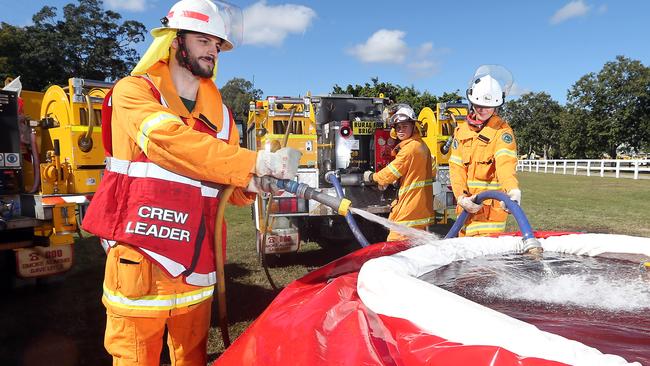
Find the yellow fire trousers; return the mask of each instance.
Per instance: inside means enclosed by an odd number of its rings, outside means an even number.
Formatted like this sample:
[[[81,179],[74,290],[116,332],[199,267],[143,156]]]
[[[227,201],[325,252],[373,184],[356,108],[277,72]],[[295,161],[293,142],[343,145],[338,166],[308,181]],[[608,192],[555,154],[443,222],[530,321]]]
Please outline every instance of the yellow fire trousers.
[[[486,236],[498,233],[504,232],[505,230],[508,213],[500,207],[500,202],[495,200],[486,200],[480,210],[475,214],[470,214],[459,234],[459,237],[468,236]],[[458,206],[456,211],[458,215],[462,212],[462,208]]]
[[[160,356],[162,348],[162,341],[165,327],[168,331],[167,343],[170,351],[170,358],[173,366],[204,366],[207,362],[207,336],[210,324],[211,301],[204,301],[196,305],[191,306],[191,310],[182,314],[164,318],[128,317],[118,315],[107,309],[107,323],[105,337],[105,348],[113,356],[113,366],[148,365],[156,366],[160,364]]]

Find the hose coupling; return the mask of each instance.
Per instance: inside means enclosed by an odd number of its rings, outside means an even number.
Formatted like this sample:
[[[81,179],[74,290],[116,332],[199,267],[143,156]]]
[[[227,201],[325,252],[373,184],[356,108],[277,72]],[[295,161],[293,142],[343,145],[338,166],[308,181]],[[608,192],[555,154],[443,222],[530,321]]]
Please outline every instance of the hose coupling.
[[[348,215],[347,214],[351,205],[351,201],[349,199],[343,198],[338,208],[338,214],[342,216]]]
[[[532,238],[528,238],[523,240],[523,253],[525,254],[540,255],[544,252],[543,247],[542,248],[540,241],[533,237]]]

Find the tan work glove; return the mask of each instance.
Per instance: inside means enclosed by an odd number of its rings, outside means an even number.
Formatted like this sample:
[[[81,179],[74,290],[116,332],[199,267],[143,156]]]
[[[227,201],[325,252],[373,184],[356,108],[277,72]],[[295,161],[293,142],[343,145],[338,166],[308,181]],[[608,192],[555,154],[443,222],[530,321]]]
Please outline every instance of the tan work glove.
[[[276,194],[279,192],[279,189],[271,177],[267,176],[259,177],[253,176],[246,188],[247,192],[257,193],[261,193],[266,192]]]
[[[260,177],[269,175],[279,179],[292,179],[296,176],[300,160],[302,153],[296,149],[290,148],[283,148],[275,152],[269,152],[262,150],[258,152],[254,174]]]
[[[372,177],[374,173],[371,171],[365,171],[363,174],[363,182],[366,184],[373,184],[375,183]]]
[[[481,209],[483,203],[479,204],[475,203],[474,200],[476,198],[476,194],[472,196],[461,196],[457,201],[460,206],[466,211],[469,213],[473,214],[477,212]]]

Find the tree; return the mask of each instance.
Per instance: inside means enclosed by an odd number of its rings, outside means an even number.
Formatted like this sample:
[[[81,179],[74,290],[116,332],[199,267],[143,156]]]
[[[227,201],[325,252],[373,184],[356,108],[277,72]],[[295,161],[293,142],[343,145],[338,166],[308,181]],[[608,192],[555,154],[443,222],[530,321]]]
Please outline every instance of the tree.
[[[639,150],[650,143],[650,68],[643,65],[640,61],[632,60],[623,56],[617,56],[615,61],[607,62],[598,74],[590,73],[584,76],[576,82],[568,92],[567,101],[568,110],[573,111],[581,115],[581,120],[576,122],[584,126],[577,126],[574,117],[568,121],[569,125],[565,124],[566,129],[563,133],[583,131],[586,135],[585,145],[576,150],[568,149],[573,153],[584,153],[594,157],[607,153],[610,157],[615,158],[617,154],[617,148],[624,146],[630,149]],[[564,141],[570,141],[572,136],[565,136]]]
[[[128,20],[120,23],[121,15],[115,12],[102,10],[103,4],[102,0],[77,0],[78,4],[68,4],[63,7],[62,18],[58,18],[56,7],[45,6],[32,17],[33,25],[18,27],[5,23],[0,24],[0,78],[22,75],[21,81],[26,89],[41,90],[51,84],[66,84],[68,78],[73,77],[112,81],[124,76],[135,66],[139,57],[137,51],[130,46],[144,40],[145,27],[142,23]]]
[[[446,92],[440,97],[431,94],[427,91],[421,92],[412,86],[404,87],[384,82],[379,82],[378,76],[371,79],[372,84],[366,83],[363,85],[354,85],[348,84],[346,88],[343,88],[337,84],[334,85],[332,93],[337,94],[350,94],[356,97],[362,96],[365,97],[377,97],[381,94],[392,101],[398,103],[406,103],[410,105],[416,113],[425,107],[432,107],[441,102],[460,102],[462,98],[457,91],[450,93]]]
[[[529,93],[525,94],[519,99],[508,101],[504,106],[502,113],[505,120],[507,120],[513,129],[517,138],[517,144],[520,151],[529,155],[533,152],[543,153],[544,158],[557,158],[560,154],[560,134],[559,129],[563,109],[558,102],[553,100],[550,95],[542,92],[540,93]]]
[[[592,142],[595,140],[587,126],[593,125],[593,123],[587,122],[591,117],[588,111],[569,105],[564,108],[561,119],[560,136],[560,142],[561,154],[563,158],[577,159],[582,158],[602,158],[602,153],[601,146]]]
[[[247,121],[249,106],[250,102],[260,99],[263,94],[263,91],[259,89],[255,89],[251,81],[241,78],[234,78],[230,80],[220,89],[223,101],[232,111],[235,120],[243,122]]]

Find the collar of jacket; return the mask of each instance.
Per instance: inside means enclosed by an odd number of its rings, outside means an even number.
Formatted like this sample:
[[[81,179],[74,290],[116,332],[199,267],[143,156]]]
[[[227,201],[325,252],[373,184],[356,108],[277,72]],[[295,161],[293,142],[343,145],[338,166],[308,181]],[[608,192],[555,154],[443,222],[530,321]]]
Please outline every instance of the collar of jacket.
[[[187,121],[190,126],[193,127],[194,119],[203,119],[206,125],[217,132],[222,129],[223,121],[222,98],[215,84],[211,79],[201,78],[194,110],[190,113],[181,100],[171,78],[171,74],[166,60],[161,60],[148,69],[147,73],[166,101],[171,109]]]
[[[391,150],[392,156],[396,156],[399,151],[405,146],[410,143],[414,141],[422,141],[421,135],[413,133],[411,137],[407,139],[402,141],[394,147],[392,151]]]
[[[499,116],[495,114],[491,117],[480,131],[476,131],[470,128],[468,124],[464,123],[459,126],[455,136],[459,140],[466,140],[471,138],[475,138],[481,135],[489,139],[489,140],[493,139],[497,132],[502,126],[504,122]]]

